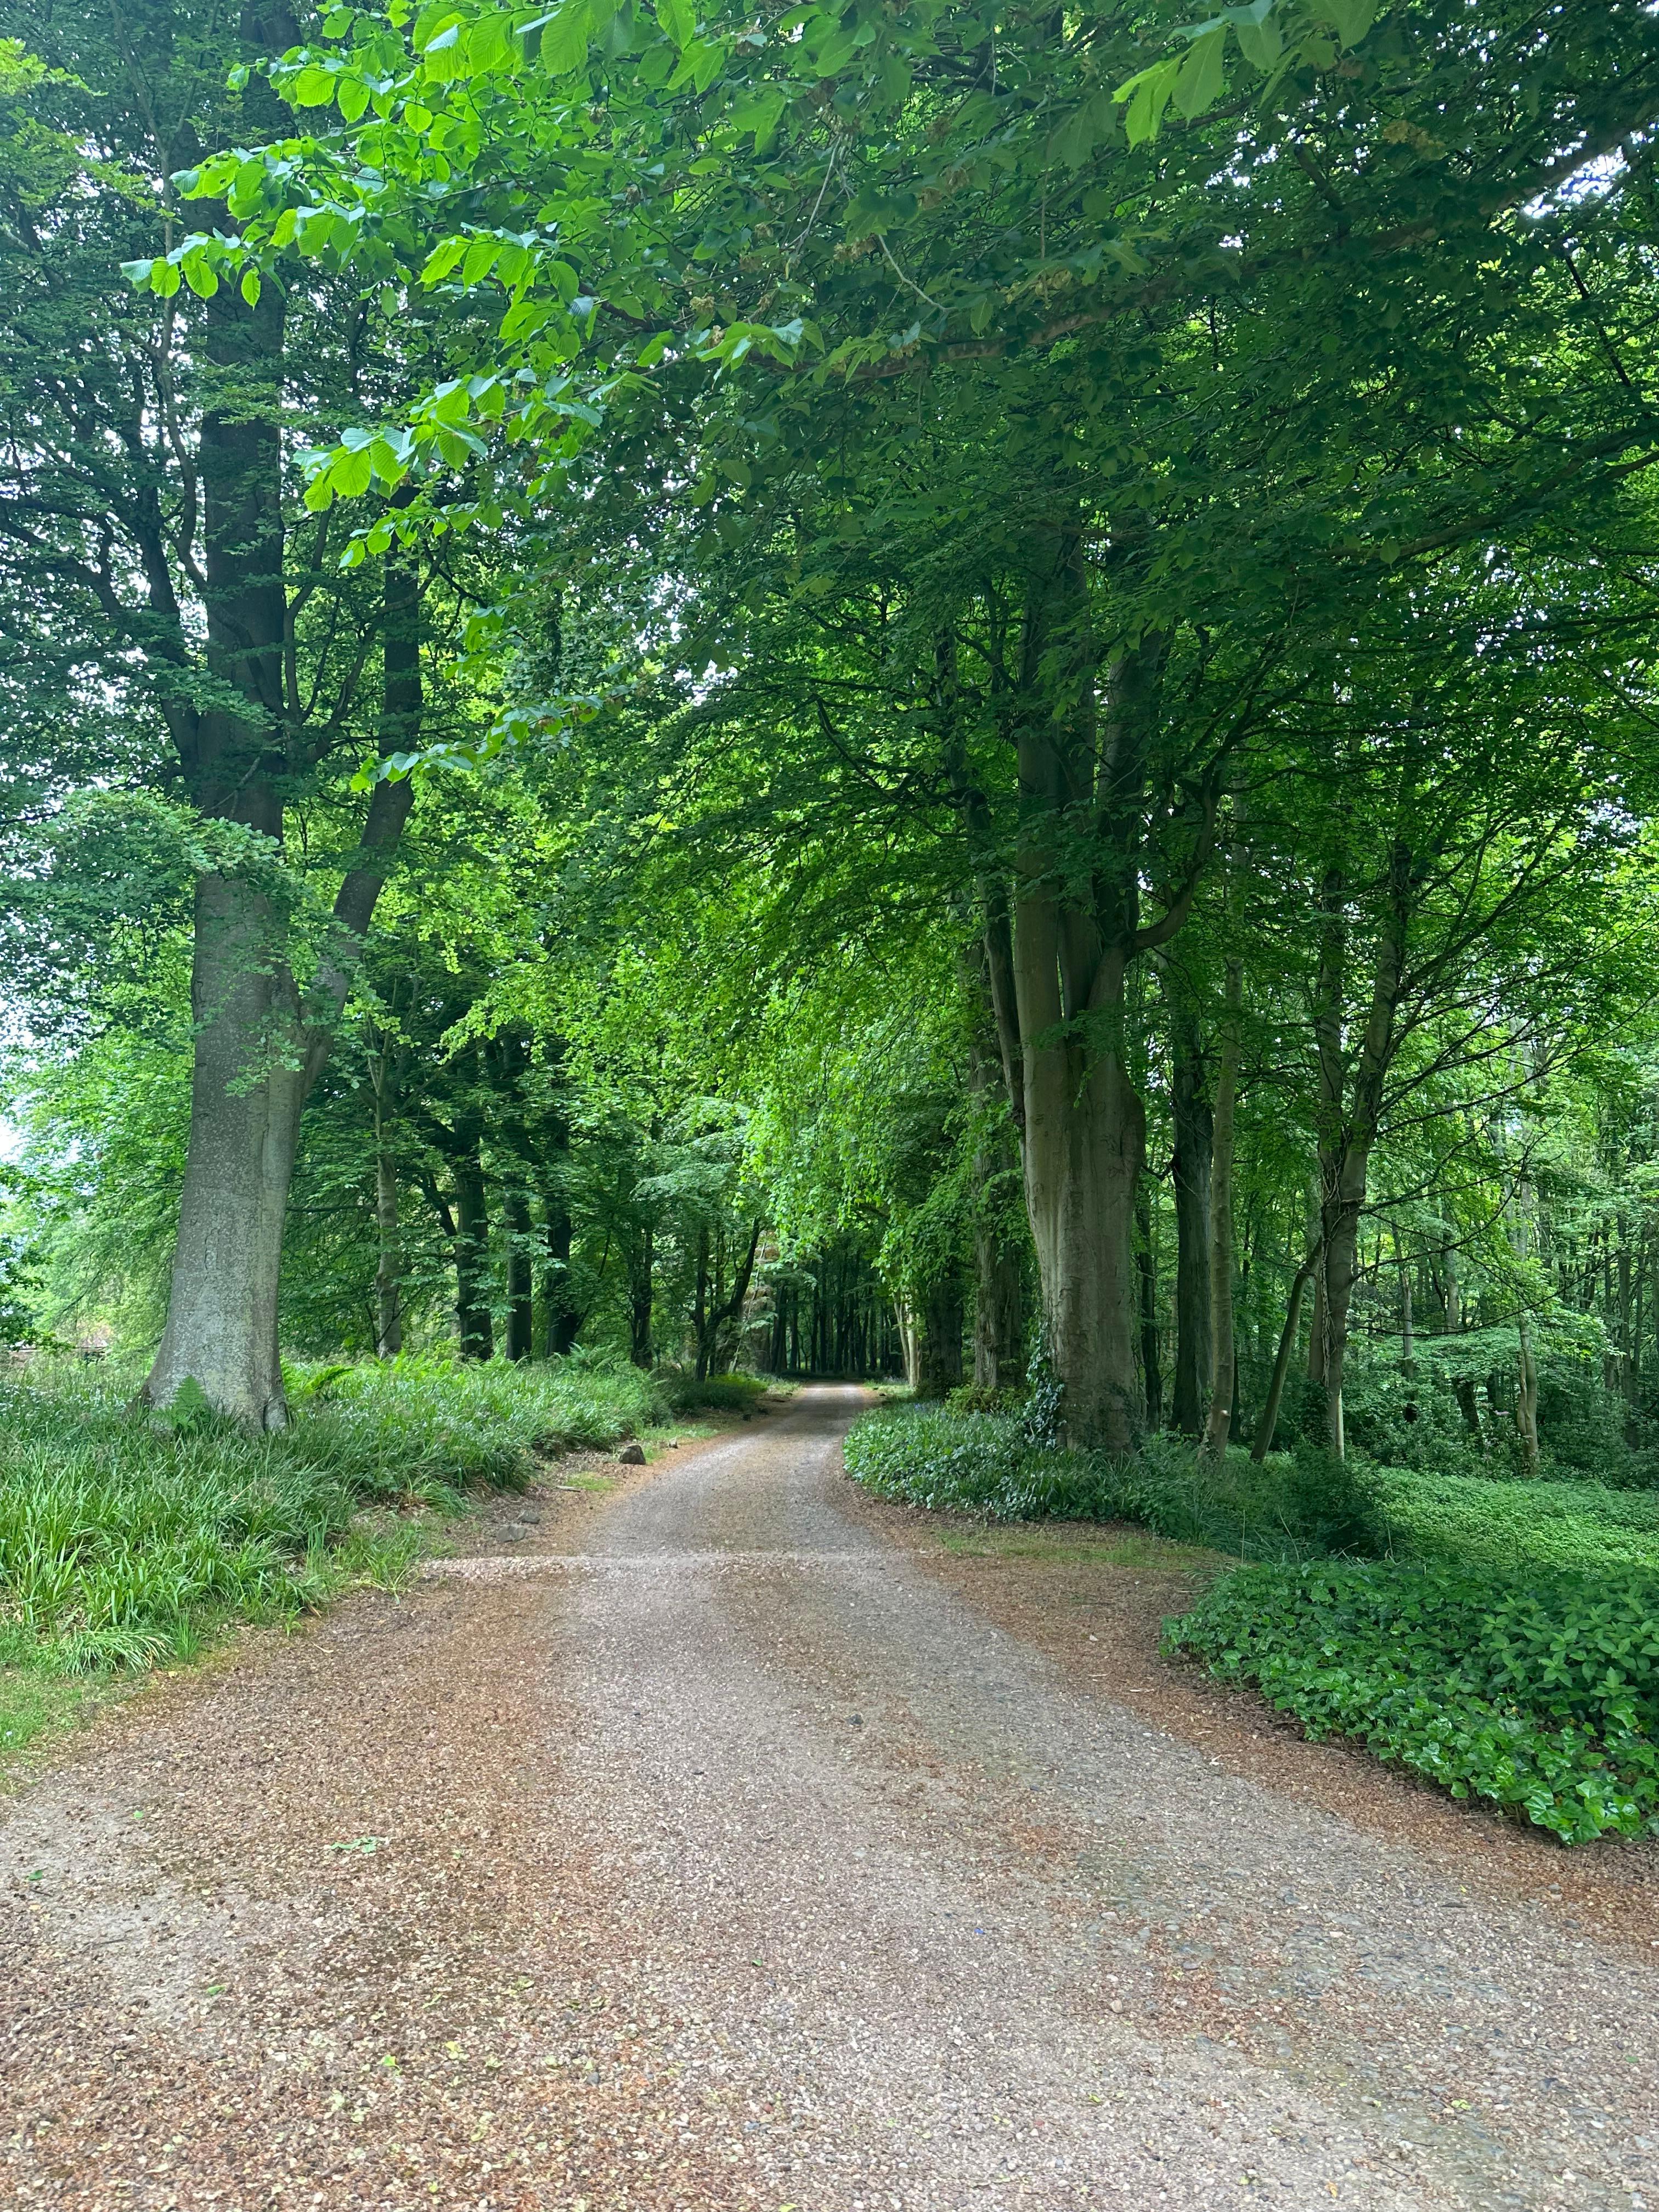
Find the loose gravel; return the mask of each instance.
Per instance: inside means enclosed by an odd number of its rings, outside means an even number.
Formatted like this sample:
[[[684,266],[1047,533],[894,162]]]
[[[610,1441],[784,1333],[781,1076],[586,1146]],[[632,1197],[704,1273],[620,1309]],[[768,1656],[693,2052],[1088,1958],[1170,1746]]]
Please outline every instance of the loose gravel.
[[[481,1514],[471,1556],[440,1562],[405,1600],[362,1595],[293,1638],[246,1635],[225,1658],[128,1702],[9,1805],[0,1829],[4,2057],[0,2062],[0,2205],[76,2209],[450,2206],[477,2212],[917,2208],[1329,2206],[1659,2209],[1659,1929],[1644,1917],[1652,1857],[1625,1853],[1615,1915],[1486,1848],[1480,1815],[1439,1809],[1418,1834],[1389,1777],[1326,1783],[1325,1754],[1261,1727],[1261,1708],[1178,1682],[1106,1620],[1146,1620],[1147,1578],[1103,1567],[945,1559],[933,1532],[870,1510],[841,1474],[839,1442],[858,1393],[805,1391],[788,1413],[629,1474],[614,1497],[548,1494]]]

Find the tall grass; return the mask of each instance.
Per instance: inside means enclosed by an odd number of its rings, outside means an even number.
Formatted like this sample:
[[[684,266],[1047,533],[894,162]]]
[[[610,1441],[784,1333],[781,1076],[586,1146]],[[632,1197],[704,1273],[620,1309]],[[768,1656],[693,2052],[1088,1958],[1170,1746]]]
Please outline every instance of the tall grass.
[[[255,1437],[214,1419],[168,1420],[133,1409],[124,1378],[74,1363],[41,1361],[0,1380],[0,1663],[68,1674],[138,1668],[191,1653],[220,1620],[281,1620],[317,1602],[355,1573],[385,1581],[408,1569],[413,1551],[406,1532],[371,1535],[355,1524],[367,1507],[456,1509],[470,1486],[523,1486],[539,1452],[611,1444],[660,1413],[647,1376],[577,1364],[465,1367],[413,1359],[296,1370],[289,1376],[295,1423],[283,1433]]]

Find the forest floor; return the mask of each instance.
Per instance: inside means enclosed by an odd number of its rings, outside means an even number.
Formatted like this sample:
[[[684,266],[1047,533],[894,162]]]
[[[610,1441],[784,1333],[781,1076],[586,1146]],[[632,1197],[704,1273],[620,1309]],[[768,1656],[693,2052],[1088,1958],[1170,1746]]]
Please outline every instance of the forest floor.
[[[406,1598],[362,1592],[295,1635],[244,1632],[218,1657],[102,1711],[0,1811],[0,2203],[151,2212],[431,2205],[485,2212],[1084,2206],[1634,2207],[1659,2208],[1659,1856],[1646,1844],[1565,1851],[1335,1749],[1301,1743],[1255,1701],[1157,1660],[1157,1620],[1182,1603],[1206,1562],[1129,1532],[951,1528],[865,1499],[841,1474],[839,1443],[860,1394],[818,1388],[769,1419],[617,1476],[611,1492],[553,1487],[487,1503]]]

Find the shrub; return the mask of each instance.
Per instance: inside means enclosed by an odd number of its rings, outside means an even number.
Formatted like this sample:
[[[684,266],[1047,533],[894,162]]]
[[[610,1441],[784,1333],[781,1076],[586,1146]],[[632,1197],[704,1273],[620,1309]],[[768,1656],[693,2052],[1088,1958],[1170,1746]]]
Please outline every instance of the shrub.
[[[1374,1476],[1362,1474],[1353,1459],[1340,1457],[1322,1445],[1301,1439],[1293,1447],[1283,1493],[1285,1525],[1301,1541],[1319,1553],[1374,1557],[1389,1550],[1394,1533]]]
[[[1571,1844],[1605,1833],[1659,1832],[1659,1632],[1652,1577],[1637,1572],[1542,1575],[1521,1583],[1481,1568],[1346,1563],[1300,1567],[1253,1565],[1222,1579],[1187,1616],[1166,1625],[1165,1650],[1200,1658],[1224,1680],[1256,1684],[1274,1706],[1295,1715],[1315,1737],[1340,1732],[1461,1796],[1483,1796]]]
[[[1058,1450],[1030,1444],[1023,1415],[957,1413],[948,1406],[883,1407],[860,1419],[848,1437],[845,1455],[848,1472],[872,1492],[930,1509],[969,1512],[995,1520],[1057,1518],[1129,1520],[1176,1540],[1254,1557],[1299,1557],[1341,1541],[1351,1548],[1380,1549],[1387,1541],[1385,1520],[1356,1475],[1323,1465],[1298,1474],[1291,1459],[1276,1456],[1257,1468],[1243,1449],[1231,1450],[1220,1468],[1201,1465],[1190,1442],[1171,1437],[1151,1437],[1135,1458]]]
[[[663,1379],[669,1406],[676,1412],[687,1413],[696,1410],[751,1412],[768,1388],[766,1378],[746,1374],[730,1372],[702,1378],[672,1373]]]
[[[947,1394],[945,1402],[946,1409],[954,1413],[1006,1413],[1023,1411],[1028,1395],[1024,1387],[994,1387],[975,1383],[958,1385]]]

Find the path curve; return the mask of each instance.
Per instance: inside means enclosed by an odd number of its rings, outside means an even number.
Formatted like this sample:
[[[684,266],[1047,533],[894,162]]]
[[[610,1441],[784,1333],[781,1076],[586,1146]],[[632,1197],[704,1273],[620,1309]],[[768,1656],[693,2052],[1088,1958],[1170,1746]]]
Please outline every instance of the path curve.
[[[678,1458],[580,1516],[511,1522],[495,1554],[443,1562],[405,1601],[364,1595],[294,1638],[249,1638],[228,1662],[161,1686],[20,1796],[0,1826],[4,1976],[0,2203],[76,2208],[450,2206],[483,2212],[910,2208],[1329,2206],[1659,2209],[1659,1951],[1644,1936],[1589,1936],[1539,1904],[1469,1893],[1445,1863],[1265,1786],[1146,1722],[1106,1679],[1082,1689],[850,1508],[839,1452],[860,1394],[818,1388],[777,1417]]]

